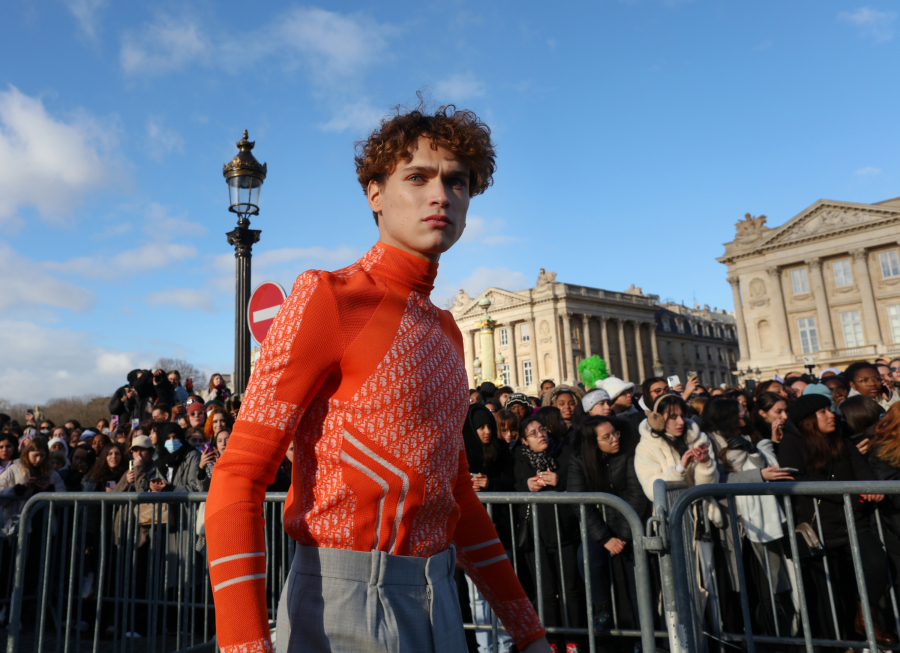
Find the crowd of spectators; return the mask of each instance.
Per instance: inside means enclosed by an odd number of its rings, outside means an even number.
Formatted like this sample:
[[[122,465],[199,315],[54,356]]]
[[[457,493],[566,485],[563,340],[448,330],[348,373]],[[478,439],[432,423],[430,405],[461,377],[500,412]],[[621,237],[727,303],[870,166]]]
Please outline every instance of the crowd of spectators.
[[[470,406],[462,433],[475,492],[605,492],[624,499],[644,523],[650,515],[655,480],[682,481],[688,486],[707,483],[900,479],[900,360],[853,363],[843,370],[828,368],[817,377],[798,372],[747,386],[705,388],[695,376],[673,389],[664,378],[651,377],[636,385],[611,376],[588,388],[543,381],[538,397],[486,383],[470,391]],[[176,371],[133,370],[109,402],[109,417],[87,426],[73,420],[56,425],[34,410],[23,425],[0,414],[0,507],[3,511],[4,561],[26,500],[38,492],[206,492],[218,458],[226,447],[240,403],[217,373],[200,393]],[[734,541],[726,502],[707,501],[695,515],[694,542],[702,585],[712,597],[705,617],[720,622],[726,632],[741,632],[740,571],[747,577],[756,634],[798,633],[797,569],[802,573],[815,635],[827,639],[863,631],[862,613],[841,497],[798,498],[793,502],[794,522],[811,526],[823,539],[807,543],[800,561],[792,560],[782,503],[773,496],[739,496],[736,501],[740,542]],[[546,626],[591,627],[601,639],[610,632],[616,612],[619,628],[638,629],[632,532],[619,512],[589,505],[585,512],[588,547],[582,545],[579,510],[565,505],[495,505],[492,519],[531,599],[537,603],[536,566],[543,568],[541,590]],[[886,599],[890,579],[900,579],[900,496],[859,495],[853,512],[864,563],[866,588],[880,644],[896,643]],[[117,543],[117,533],[100,533],[99,518],[87,519],[87,583],[98,574],[96,549],[103,536]],[[462,598],[477,623],[490,624],[490,607],[470,581]],[[289,450],[269,491],[287,491],[291,483],[291,454]],[[551,636],[553,650],[577,651],[584,642],[575,636]],[[491,650],[491,632],[477,632],[478,650]],[[872,516],[877,505],[885,529],[881,541]],[[137,541],[139,560],[147,558],[147,544],[144,534]],[[585,593],[584,556],[588,556],[591,596]],[[500,632],[499,651],[510,651],[513,643]],[[737,569],[736,547],[743,549],[745,570]],[[197,531],[196,550],[203,550],[203,532]],[[538,543],[532,536],[533,519],[538,519]],[[593,624],[587,624],[587,602],[592,605]],[[128,636],[146,635],[134,624]],[[101,619],[107,637],[113,626]],[[30,564],[25,579],[36,578]]]

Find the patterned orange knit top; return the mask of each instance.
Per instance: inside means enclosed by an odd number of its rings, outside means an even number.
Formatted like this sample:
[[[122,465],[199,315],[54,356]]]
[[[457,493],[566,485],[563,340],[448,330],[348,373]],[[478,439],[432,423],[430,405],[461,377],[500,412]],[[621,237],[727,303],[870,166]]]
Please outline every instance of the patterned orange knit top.
[[[450,314],[435,307],[429,298],[438,267],[379,242],[357,263],[336,272],[308,271],[299,277],[273,323],[263,346],[225,453],[216,465],[205,514],[210,570],[214,593],[218,645],[224,653],[271,651],[265,599],[265,555],[261,501],[292,438],[294,442],[292,486],[285,507],[285,529],[301,545],[424,557],[436,555],[455,543],[459,559],[520,648],[545,633],[523,591],[491,521],[472,487],[461,432],[468,405],[467,378],[462,360],[462,337]]]

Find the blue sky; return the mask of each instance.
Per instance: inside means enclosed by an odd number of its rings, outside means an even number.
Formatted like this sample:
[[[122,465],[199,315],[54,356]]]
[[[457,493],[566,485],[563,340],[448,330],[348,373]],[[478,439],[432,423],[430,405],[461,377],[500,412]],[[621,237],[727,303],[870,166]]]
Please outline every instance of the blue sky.
[[[744,213],[766,214],[775,227],[820,198],[872,203],[900,195],[898,159],[898,23],[895,3],[670,1],[640,0],[581,3],[382,3],[332,2],[325,5],[195,1],[34,0],[5,6],[0,74],[0,399],[37,402],[58,396],[112,392],[131,368],[164,356],[185,358],[207,371],[230,372],[233,362],[233,251],[223,235],[233,227],[221,165],[232,157],[243,128],[257,144],[255,154],[270,167],[255,227],[264,230],[254,253],[254,284],[270,278],[288,286],[306,268],[335,269],[355,260],[378,236],[352,168],[353,145],[394,105],[411,103],[420,88],[436,103],[451,102],[474,110],[492,126],[499,153],[494,187],[471,203],[468,234],[443,260],[434,299],[443,305],[460,286],[473,296],[490,284],[514,290],[532,285],[541,266],[557,272],[561,281],[621,291],[633,283],[663,298],[733,308],[724,267],[715,262]]]

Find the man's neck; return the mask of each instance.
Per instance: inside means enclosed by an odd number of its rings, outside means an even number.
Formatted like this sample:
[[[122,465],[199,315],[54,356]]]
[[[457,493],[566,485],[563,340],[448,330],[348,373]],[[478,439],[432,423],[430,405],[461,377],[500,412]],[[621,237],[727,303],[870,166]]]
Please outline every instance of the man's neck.
[[[441,253],[436,253],[424,252],[416,250],[393,238],[387,233],[381,233],[379,236],[379,242],[392,247],[432,264],[438,264],[440,259]]]

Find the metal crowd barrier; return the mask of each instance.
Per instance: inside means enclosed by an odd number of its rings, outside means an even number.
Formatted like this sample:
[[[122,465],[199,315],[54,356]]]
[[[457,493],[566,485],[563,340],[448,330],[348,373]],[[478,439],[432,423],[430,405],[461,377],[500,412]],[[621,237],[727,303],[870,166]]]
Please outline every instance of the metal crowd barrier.
[[[3,603],[9,607],[6,651],[55,652],[134,653],[214,651],[214,614],[205,547],[198,547],[204,493],[103,493],[42,493],[29,500],[21,513],[17,539],[2,541],[3,551],[0,560],[0,588],[11,587]],[[293,557],[294,543],[281,528],[285,494],[267,494],[264,505],[267,563],[267,603],[271,620],[275,617],[278,599]]]
[[[600,506],[603,511],[616,510],[627,519],[631,529],[635,572],[635,584],[639,629],[620,629],[618,616],[615,612],[617,589],[611,586],[613,613],[613,627],[609,633],[609,637],[639,637],[644,651],[655,651],[655,637],[666,637],[666,632],[654,630],[653,595],[648,553],[659,549],[659,538],[643,536],[644,527],[635,511],[624,500],[611,494],[593,493],[529,493],[525,492],[499,493],[481,492],[479,496],[491,515],[498,505],[515,506],[525,504],[554,506],[554,517],[557,540],[557,561],[563,586],[560,592],[561,614],[564,623],[563,627],[545,627],[548,635],[559,634],[587,638],[590,653],[597,653],[597,638],[593,630],[592,581],[590,567],[586,513],[588,506]],[[583,568],[587,627],[581,628],[571,627],[568,621],[568,600],[565,592],[559,508],[566,505],[577,507],[580,541],[583,551]],[[545,610],[542,588],[546,580],[541,561],[540,510],[533,510],[530,539],[535,552],[534,579],[536,604],[539,617],[545,623]],[[468,623],[464,627],[470,630],[492,632],[491,647],[494,653],[498,652],[498,633],[501,629],[495,614],[491,610],[491,625]],[[510,553],[517,575],[522,578],[522,555],[513,547]],[[510,531],[515,536],[518,524],[513,511],[509,509]],[[621,593],[629,588],[618,588]]]
[[[43,493],[30,499],[21,513],[18,533],[13,539],[0,541],[4,547],[0,559],[0,590],[9,589],[0,603],[9,608],[6,653],[31,652],[154,653],[159,650],[189,653],[214,650],[214,614],[205,547],[197,549],[204,493]],[[612,586],[613,624],[608,636],[640,638],[644,651],[654,651],[655,637],[666,637],[665,631],[653,632],[653,598],[648,552],[659,549],[659,537],[643,537],[643,526],[631,507],[621,499],[605,494],[545,493],[479,493],[489,512],[509,505],[510,530],[516,532],[515,506],[553,504],[558,545],[560,506],[568,505],[578,512],[582,548],[587,627],[577,628],[569,623],[566,591],[560,596],[563,626],[547,628],[549,634],[587,638],[591,653],[597,652],[598,642],[591,626],[593,620],[591,562],[585,516],[588,505],[618,511],[628,520],[633,534],[635,589],[639,623],[646,626],[634,630],[622,626],[614,608],[617,595],[629,588]],[[267,563],[267,601],[270,617],[274,622],[281,590],[293,559],[295,543],[282,528],[284,494],[268,494],[264,505]],[[533,509],[530,536],[535,549],[535,587],[538,614],[544,619],[543,584],[553,581],[541,562],[540,511]],[[467,630],[492,632],[492,648],[496,652],[501,625],[492,611],[489,624],[472,622],[463,625]],[[518,574],[526,566],[521,553],[514,549],[509,553]],[[546,558],[562,572],[562,546],[557,546],[558,559]]]
[[[672,488],[663,484],[655,486],[654,518],[664,543],[670,547],[671,558],[668,564],[661,564],[664,601],[672,653],[706,651],[712,645],[718,645],[719,651],[743,646],[750,653],[756,653],[757,644],[804,648],[807,653],[813,653],[816,647],[834,647],[875,651],[900,650],[900,646],[877,644],[863,570],[867,562],[862,558],[851,498],[864,494],[900,495],[900,483],[889,481],[867,481],[863,482],[834,482],[707,484],[680,490],[671,505],[664,494],[672,495]],[[799,616],[788,632],[780,632],[774,589],[775,583],[767,554],[763,587],[753,586],[762,597],[769,598],[775,634],[755,634],[743,559],[749,549],[743,550],[735,496],[779,496],[785,519],[783,545],[785,567],[791,586],[792,597],[797,604]],[[852,563],[865,629],[865,640],[852,640],[842,631],[837,606],[844,597],[836,591],[834,549],[830,552],[822,532],[818,503],[814,504],[819,539],[826,546],[823,560],[827,597],[816,596],[814,588],[811,597],[804,585],[804,571],[807,560],[801,559],[794,533],[796,525],[792,508],[792,497],[842,497]],[[694,516],[691,506],[704,506],[703,500],[724,500],[731,533],[739,578],[739,591],[742,617],[741,632],[725,632],[722,627],[721,606],[716,603],[702,615],[699,606],[701,594],[697,584],[696,542],[693,537]],[[825,608],[837,639],[822,637],[811,629],[810,606]],[[885,607],[892,612],[893,623],[885,624],[887,630],[900,629],[900,616],[894,581],[888,573]],[[883,521],[879,510],[874,508],[874,522],[886,560],[890,563],[885,543]],[[717,602],[719,598],[717,588],[713,593]],[[706,518],[706,509],[698,511]]]

